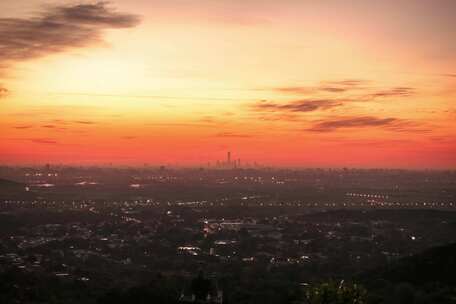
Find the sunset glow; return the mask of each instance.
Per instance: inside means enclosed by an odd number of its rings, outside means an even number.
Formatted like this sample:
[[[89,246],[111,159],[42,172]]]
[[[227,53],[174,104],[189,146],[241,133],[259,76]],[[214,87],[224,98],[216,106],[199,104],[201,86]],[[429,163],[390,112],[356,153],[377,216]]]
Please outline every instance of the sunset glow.
[[[272,166],[325,167],[456,168],[456,2],[451,0],[395,1],[322,1],[246,1],[228,0],[176,1],[118,0],[109,2],[17,0],[0,2],[0,162],[4,164],[84,164],[159,165],[163,164],[200,166],[224,158],[227,150],[246,161]]]

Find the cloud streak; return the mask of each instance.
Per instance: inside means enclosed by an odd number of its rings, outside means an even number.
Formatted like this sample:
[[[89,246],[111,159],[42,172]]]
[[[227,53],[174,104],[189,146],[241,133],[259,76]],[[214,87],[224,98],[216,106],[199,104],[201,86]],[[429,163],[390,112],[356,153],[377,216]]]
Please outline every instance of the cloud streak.
[[[57,144],[59,143],[55,140],[46,138],[27,138],[29,139],[25,139],[34,143],[43,144]]]
[[[338,93],[347,92],[353,90],[358,90],[364,87],[362,86],[368,82],[364,80],[350,79],[344,79],[346,80],[332,81],[325,81],[316,86],[294,86],[280,87],[274,88],[274,92],[275,91],[282,93],[303,95],[316,93],[320,92],[333,93]]]
[[[343,117],[326,120],[317,121],[314,125],[307,129],[308,131],[317,132],[328,132],[335,131],[339,129],[348,128],[354,128],[377,127],[388,127],[396,125],[401,123],[402,121],[396,118],[380,118],[372,116],[361,116],[359,117]]]
[[[30,125],[21,125],[19,126],[15,126],[14,128],[19,130],[24,129],[29,129],[34,127]]]
[[[229,132],[220,132],[215,135],[215,137],[230,138],[250,138],[253,136],[246,134],[235,133]]]
[[[337,81],[326,81],[322,82],[317,86],[312,87],[300,86],[278,87],[272,90],[280,93],[307,96],[300,99],[284,102],[273,102],[264,100],[256,102],[250,106],[250,110],[259,113],[286,117],[291,114],[295,120],[297,114],[318,111],[324,111],[350,104],[365,102],[373,102],[388,101],[394,98],[406,98],[415,94],[416,90],[412,87],[400,86],[382,89],[376,89],[364,86],[370,82],[366,80],[348,79]]]
[[[84,120],[77,120],[75,121],[72,122],[78,124],[89,125],[96,124],[96,122]]]
[[[411,87],[395,87],[385,90],[381,90],[367,95],[368,99],[384,98],[397,97],[407,97],[411,96],[415,93],[415,89]]]
[[[364,95],[360,95],[357,97],[352,97],[350,101],[367,101],[384,98],[399,97],[409,97],[415,94],[415,88],[409,87],[395,87],[379,90],[375,90],[371,88],[367,88],[362,85],[368,82],[367,81],[357,80],[344,80],[340,81],[333,81],[323,82],[318,86],[313,87],[299,86],[279,87],[274,89],[274,91],[287,94],[300,95],[306,95],[322,93],[330,93],[339,94],[348,93],[355,90],[361,92],[365,92]]]
[[[300,113],[311,112],[319,110],[325,110],[343,105],[343,101],[336,100],[322,99],[302,99],[285,103],[281,103],[265,101],[261,101],[256,103],[252,106],[252,110],[259,112],[293,112]]]
[[[281,121],[301,123],[305,121],[303,114],[313,112],[321,112],[332,111],[343,107],[347,105],[353,105],[359,103],[368,103],[389,102],[393,99],[404,99],[416,94],[416,88],[405,86],[398,86],[380,89],[366,86],[371,81],[352,79],[346,79],[338,81],[323,81],[318,86],[310,87],[278,87],[273,90],[286,94],[299,95],[305,95],[300,99],[279,102],[263,100],[250,104],[250,111],[259,116],[261,120],[270,121]],[[353,117],[347,117],[340,119],[318,122],[309,130],[323,132],[335,130],[340,128],[371,127],[390,124],[395,124],[394,131],[407,131],[411,130],[410,121],[407,126],[403,120],[401,124],[395,118],[377,118],[365,113],[365,116]],[[393,130],[393,126],[390,126],[390,130]],[[412,126],[416,131],[416,126]]]

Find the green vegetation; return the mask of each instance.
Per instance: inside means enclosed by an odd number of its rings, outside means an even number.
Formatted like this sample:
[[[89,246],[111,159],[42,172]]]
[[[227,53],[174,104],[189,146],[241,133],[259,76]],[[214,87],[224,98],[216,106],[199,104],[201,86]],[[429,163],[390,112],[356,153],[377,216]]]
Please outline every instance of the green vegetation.
[[[363,304],[367,303],[367,292],[362,286],[355,284],[346,283],[343,281],[338,282],[334,281],[329,281],[331,282],[324,283],[306,288],[305,293],[304,300],[303,304]]]

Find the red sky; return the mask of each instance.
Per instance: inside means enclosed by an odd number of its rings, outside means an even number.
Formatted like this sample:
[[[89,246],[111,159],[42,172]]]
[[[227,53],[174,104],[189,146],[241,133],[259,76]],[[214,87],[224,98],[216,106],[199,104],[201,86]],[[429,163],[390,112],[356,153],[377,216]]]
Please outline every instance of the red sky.
[[[456,9],[456,2],[448,0],[398,1],[266,1],[208,1],[150,1],[142,0],[102,2],[18,0],[0,2],[0,164],[68,163],[73,164],[163,164],[200,165],[224,158],[227,150],[246,162],[257,162],[274,166],[329,167],[456,168],[456,23],[453,13]]]

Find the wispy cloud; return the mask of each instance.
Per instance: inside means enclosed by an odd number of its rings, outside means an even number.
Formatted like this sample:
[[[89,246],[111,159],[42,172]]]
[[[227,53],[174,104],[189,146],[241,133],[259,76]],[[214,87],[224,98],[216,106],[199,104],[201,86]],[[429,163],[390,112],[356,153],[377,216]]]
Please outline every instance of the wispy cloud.
[[[42,128],[44,128],[57,131],[64,131],[68,129],[65,127],[60,126],[52,124],[44,124],[46,125],[41,125]]]
[[[415,89],[411,87],[396,87],[388,89],[374,92],[367,95],[368,99],[384,98],[397,97],[407,97],[411,96],[415,93]]]
[[[405,86],[399,86],[387,88],[375,88],[370,81],[366,80],[350,79],[345,79],[338,81],[323,81],[319,85],[311,87],[309,86],[298,87],[292,86],[275,88],[274,91],[293,95],[302,95],[303,98],[281,102],[264,100],[255,102],[249,105],[249,110],[262,120],[269,121],[281,121],[301,123],[305,121],[303,114],[311,112],[322,112],[333,111],[348,105],[353,105],[358,103],[381,102],[389,102],[394,99],[407,98],[416,94],[416,88]],[[322,131],[336,129],[342,127],[373,126],[392,122],[395,119],[376,119],[368,114],[366,116],[347,119],[340,121],[323,122],[315,126],[312,130],[317,131]]]
[[[389,125],[385,127],[388,130],[396,132],[418,133],[427,133],[432,132],[432,127],[428,124],[422,124],[415,121],[407,120],[401,120],[397,122],[397,123]]]
[[[381,139],[357,139],[341,138],[339,139],[331,139],[326,141],[330,144],[335,144],[336,146],[340,145],[357,146],[367,147],[365,146],[374,147],[389,147],[393,145],[397,146],[398,145],[407,145],[416,141],[408,139],[385,139],[387,140]]]
[[[394,118],[380,118],[372,116],[362,116],[358,117],[344,117],[332,118],[318,121],[306,130],[314,132],[328,132],[333,131],[344,128],[355,128],[374,127],[378,127],[391,126],[397,124],[401,122],[401,120]]]
[[[274,88],[274,91],[282,93],[297,95],[314,95],[322,93],[332,93],[337,94],[352,93],[356,90],[358,97],[351,95],[351,101],[367,101],[376,99],[396,97],[408,97],[414,95],[416,91],[416,88],[401,86],[383,89],[377,89],[364,86],[369,81],[355,80],[343,80],[341,81],[326,81],[317,86],[298,86],[280,87]]]
[[[282,93],[286,93],[303,95],[310,94],[315,92],[315,88],[307,86],[289,86],[287,87],[279,87],[272,89],[275,91]]]
[[[32,125],[21,125],[19,126],[14,126],[13,128],[21,130],[19,129],[29,129],[33,127]]]
[[[371,128],[371,127],[378,128],[383,128],[384,130],[396,132],[409,132],[416,133],[414,132],[425,133],[433,131],[428,128],[429,124],[425,124],[415,121],[391,117],[386,117],[384,118],[372,116],[350,116],[348,117],[331,117],[315,121],[306,131],[317,132],[329,132],[336,131],[340,129],[348,129]]]
[[[368,81],[363,80],[349,79],[345,79],[347,80],[334,81],[330,81],[322,82],[321,85],[316,88],[320,91],[334,93],[348,92],[349,91],[363,89],[364,85],[368,83]]]
[[[74,123],[79,124],[90,125],[95,124],[97,123],[93,121],[83,120],[76,120],[71,122],[73,122]]]
[[[360,89],[368,82],[364,80],[350,79],[334,81],[322,81],[319,85],[313,86],[287,86],[274,88],[273,90],[279,92],[283,93],[287,93],[297,95],[304,95],[317,93],[321,92],[334,93],[340,93]]]
[[[204,127],[202,128],[209,127],[207,126],[210,124],[201,122],[202,123],[190,123],[192,122],[187,123],[183,122],[184,123],[174,123],[168,122],[170,123],[164,122],[160,123],[160,122],[156,123],[149,123],[145,124],[148,126],[161,127],[180,127],[178,128],[184,127],[182,128],[189,127]]]
[[[299,122],[302,120],[300,116],[301,115],[299,115],[295,113],[260,113],[259,119],[265,121],[278,121],[295,122]]]
[[[25,140],[27,140],[35,143],[44,144],[58,144],[58,142],[56,140],[47,138],[29,138]]]
[[[216,137],[231,138],[250,138],[253,136],[251,135],[238,133],[228,132],[222,132],[215,134]]]
[[[345,79],[341,80],[331,81],[322,82],[331,85],[347,87],[358,87],[366,84],[370,82],[368,80],[358,79]]]
[[[302,99],[289,102],[283,103],[264,101],[260,101],[252,105],[251,109],[258,112],[311,112],[319,110],[325,110],[336,107],[342,105],[343,101],[338,100],[322,99]]]

